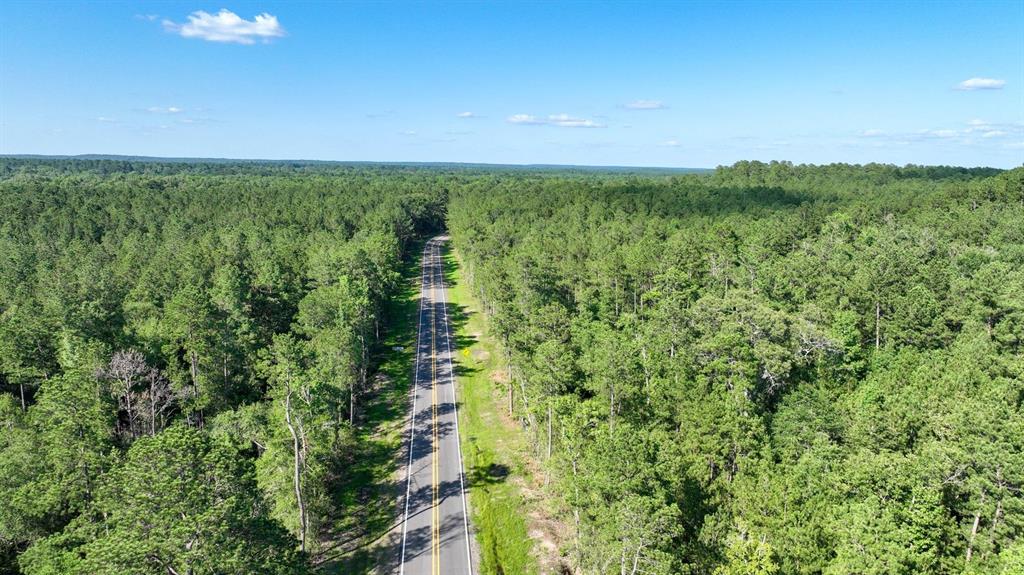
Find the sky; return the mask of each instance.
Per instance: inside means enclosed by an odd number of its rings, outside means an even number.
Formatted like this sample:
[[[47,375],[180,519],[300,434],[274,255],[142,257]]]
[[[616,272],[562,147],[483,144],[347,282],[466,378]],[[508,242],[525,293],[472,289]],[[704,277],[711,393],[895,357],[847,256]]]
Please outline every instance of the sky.
[[[114,154],[182,157],[694,167],[712,167],[742,160],[788,160],[796,163],[871,162],[1013,167],[1024,163],[1024,2],[799,2],[517,3],[205,2],[5,2],[0,9],[0,154]]]

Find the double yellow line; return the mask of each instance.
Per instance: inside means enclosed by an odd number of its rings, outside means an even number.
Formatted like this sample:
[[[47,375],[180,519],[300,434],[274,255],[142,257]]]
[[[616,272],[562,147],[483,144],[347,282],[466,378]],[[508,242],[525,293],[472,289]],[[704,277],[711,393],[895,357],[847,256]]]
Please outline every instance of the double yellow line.
[[[437,420],[436,355],[436,306],[433,295],[437,285],[432,286],[431,309],[431,373],[433,437],[432,488],[433,499],[432,522],[432,574],[440,575],[440,525],[438,488],[439,480],[439,438]],[[432,263],[436,261],[436,253],[432,253]],[[432,271],[431,284],[436,276]]]

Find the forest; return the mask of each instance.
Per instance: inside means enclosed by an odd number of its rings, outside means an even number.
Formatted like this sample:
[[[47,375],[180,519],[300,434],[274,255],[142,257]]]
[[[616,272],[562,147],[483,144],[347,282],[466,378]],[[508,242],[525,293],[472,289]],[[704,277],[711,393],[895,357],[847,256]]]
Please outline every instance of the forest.
[[[506,408],[531,432],[536,452],[553,471],[574,533],[565,555],[580,573],[695,573],[721,575],[800,574],[1024,573],[1024,172],[871,165],[794,166],[787,163],[741,162],[707,176],[591,180],[483,178],[451,193],[447,214],[453,242],[504,346],[511,372]]]
[[[359,412],[406,263],[420,241],[444,229],[502,347],[510,378],[498,383],[503,408],[527,434],[572,537],[560,551],[571,572],[583,574],[1012,574],[1024,571],[1024,171],[943,167],[741,162],[706,173],[640,173],[482,167],[0,159],[0,573],[47,574],[317,573],[317,552],[333,520],[350,512],[333,493],[357,454]]]
[[[90,573],[306,573],[329,521],[345,513],[331,493],[350,462],[361,392],[366,388],[372,350],[386,322],[385,305],[398,287],[400,266],[411,244],[443,222],[444,192],[434,174],[395,170],[383,176],[370,169],[260,165],[205,166],[149,163],[3,160],[0,174],[0,427],[0,572],[35,574]]]

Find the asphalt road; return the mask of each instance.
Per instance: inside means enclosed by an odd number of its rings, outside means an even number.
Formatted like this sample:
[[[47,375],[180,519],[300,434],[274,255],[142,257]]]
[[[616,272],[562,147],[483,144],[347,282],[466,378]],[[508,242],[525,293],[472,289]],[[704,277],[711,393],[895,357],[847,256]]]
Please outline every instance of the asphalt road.
[[[412,392],[405,495],[401,503],[403,510],[402,538],[398,572],[403,575],[473,575],[461,450],[459,442],[456,393],[452,363],[452,339],[447,307],[447,295],[444,283],[441,249],[448,236],[439,236],[430,240],[424,248],[414,380]]]

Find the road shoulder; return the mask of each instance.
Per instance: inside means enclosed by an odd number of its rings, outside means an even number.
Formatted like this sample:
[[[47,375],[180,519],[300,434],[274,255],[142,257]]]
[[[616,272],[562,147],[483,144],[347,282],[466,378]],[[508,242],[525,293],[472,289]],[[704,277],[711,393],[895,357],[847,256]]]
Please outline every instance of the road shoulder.
[[[499,345],[488,333],[487,321],[463,276],[455,253],[449,248],[445,253],[445,279],[448,289],[449,313],[453,330],[455,369],[457,375],[462,448],[470,500],[470,509],[481,574],[501,573],[529,575],[543,573],[557,573],[561,563],[556,524],[546,510],[551,507],[543,488],[543,475],[533,458],[524,430],[505,416],[503,384],[506,374]]]

